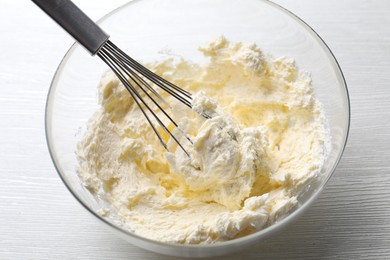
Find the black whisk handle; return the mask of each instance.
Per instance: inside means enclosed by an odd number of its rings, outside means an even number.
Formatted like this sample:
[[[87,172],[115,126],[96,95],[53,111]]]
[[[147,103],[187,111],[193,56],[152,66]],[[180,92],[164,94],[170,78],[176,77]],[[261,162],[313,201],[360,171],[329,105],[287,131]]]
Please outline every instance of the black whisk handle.
[[[64,29],[89,51],[92,55],[96,54],[106,41],[108,40],[109,36],[94,22],[83,12],[74,4],[69,0],[31,0]]]

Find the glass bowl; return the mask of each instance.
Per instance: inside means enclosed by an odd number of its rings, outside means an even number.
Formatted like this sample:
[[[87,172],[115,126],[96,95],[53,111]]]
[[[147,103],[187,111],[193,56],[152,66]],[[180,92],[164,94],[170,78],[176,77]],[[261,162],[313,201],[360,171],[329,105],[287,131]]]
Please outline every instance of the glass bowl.
[[[348,135],[350,115],[349,102],[346,84],[337,62],[329,49],[319,36],[306,24],[295,15],[272,2],[257,0],[245,0],[241,1],[229,0],[193,0],[189,1],[173,0],[135,0],[117,9],[105,16],[99,22],[102,28],[111,35],[111,40],[132,57],[142,62],[149,62],[158,60],[164,56],[163,50],[169,50],[195,62],[203,62],[204,59],[196,48],[222,34],[234,42],[256,43],[267,53],[272,53],[275,57],[284,56],[294,58],[301,70],[310,71],[316,96],[322,103],[328,119],[332,140],[332,150],[322,170],[321,177],[310,185],[298,198],[300,206],[283,219],[264,229],[238,239],[207,245],[187,245],[171,244],[150,240],[134,234],[122,228],[115,220],[104,218],[97,213],[104,205],[104,201],[95,198],[83,186],[76,173],[77,161],[75,153],[76,145],[85,129],[87,120],[98,109],[97,94],[97,85],[103,72],[107,70],[106,65],[96,57],[92,57],[77,43],[72,46],[61,62],[54,76],[48,95],[46,111],[46,132],[48,145],[51,156],[59,175],[67,187],[79,202],[100,221],[130,242],[145,249],[169,255],[199,257],[219,255],[239,250],[259,242],[293,221],[314,201],[332,175],[342,155]]]

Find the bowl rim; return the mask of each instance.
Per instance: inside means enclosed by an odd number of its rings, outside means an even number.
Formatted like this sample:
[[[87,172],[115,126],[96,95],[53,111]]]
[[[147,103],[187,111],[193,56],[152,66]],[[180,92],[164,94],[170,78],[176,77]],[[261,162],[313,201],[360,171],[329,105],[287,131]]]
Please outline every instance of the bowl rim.
[[[58,166],[56,155],[51,143],[51,128],[48,126],[51,121],[52,94],[55,93],[58,79],[66,62],[75,49],[79,44],[74,42],[61,60],[51,81],[46,100],[45,113],[45,133],[46,141],[50,156],[57,173],[67,188],[77,201],[88,211],[94,216],[107,225],[123,234],[143,241],[149,243],[162,247],[167,247],[181,249],[188,248],[203,250],[207,248],[220,248],[232,245],[245,243],[245,242],[267,237],[273,232],[281,229],[301,214],[316,200],[328,183],[331,177],[333,176],[345,150],[350,130],[351,118],[351,112],[349,92],[345,78],[338,61],[329,47],[318,33],[309,25],[299,17],[284,7],[269,0],[254,0],[262,2],[282,11],[296,21],[318,40],[319,44],[322,45],[323,49],[329,53],[328,57],[332,62],[333,67],[339,72],[344,86],[347,118],[345,133],[343,137],[343,143],[336,160],[324,182],[310,198],[290,214],[267,227],[242,237],[230,240],[209,244],[189,244],[169,243],[151,239],[141,236],[119,227],[111,223],[101,216],[81,200],[61,172]],[[112,10],[97,20],[98,24],[113,15],[117,12],[133,4],[144,0],[132,0]]]

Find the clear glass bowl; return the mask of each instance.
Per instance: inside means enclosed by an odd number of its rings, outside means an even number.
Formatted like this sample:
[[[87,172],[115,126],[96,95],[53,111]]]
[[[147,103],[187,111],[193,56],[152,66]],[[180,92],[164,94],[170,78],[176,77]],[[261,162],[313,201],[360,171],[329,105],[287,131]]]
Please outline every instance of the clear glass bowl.
[[[323,168],[321,178],[310,186],[299,198],[300,206],[288,216],[265,229],[235,240],[208,245],[183,245],[169,244],[151,240],[138,236],[122,228],[120,224],[112,220],[101,217],[97,212],[105,202],[93,197],[82,185],[76,173],[77,161],[75,154],[76,144],[84,130],[87,121],[97,108],[97,85],[101,75],[108,67],[96,57],[91,57],[79,44],[74,44],[66,54],[56,72],[48,95],[46,111],[46,132],[48,145],[52,159],[60,176],[67,187],[80,203],[99,220],[130,242],[145,249],[169,255],[199,257],[225,254],[242,249],[259,242],[289,224],[313,202],[332,175],[340,159],[347,140],[350,116],[349,101],[346,84],[337,62],[329,49],[319,36],[306,24],[290,12],[271,2],[258,0],[193,0],[189,1],[175,0],[136,0],[119,8],[105,16],[99,22],[103,29],[111,35],[111,40],[134,58],[142,62],[148,62],[160,59],[164,54],[160,51],[170,49],[175,53],[197,62],[204,61],[196,47],[222,34],[232,41],[241,41],[247,43],[255,42],[266,52],[272,53],[276,57],[281,55],[294,58],[299,67],[311,73],[316,95],[323,104],[329,123],[332,139],[332,151]]]

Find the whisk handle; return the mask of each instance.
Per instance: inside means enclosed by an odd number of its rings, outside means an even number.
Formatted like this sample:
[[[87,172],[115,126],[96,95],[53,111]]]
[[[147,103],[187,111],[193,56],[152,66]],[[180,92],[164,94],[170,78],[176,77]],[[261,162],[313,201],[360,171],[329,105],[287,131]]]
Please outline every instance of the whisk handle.
[[[106,41],[108,40],[109,36],[94,22],[74,4],[69,0],[31,0],[64,29],[89,51],[92,55],[96,54]]]

